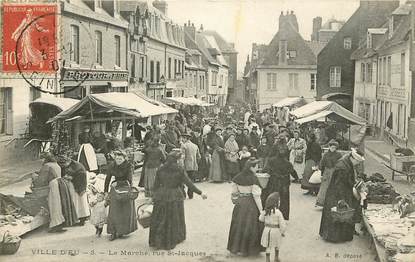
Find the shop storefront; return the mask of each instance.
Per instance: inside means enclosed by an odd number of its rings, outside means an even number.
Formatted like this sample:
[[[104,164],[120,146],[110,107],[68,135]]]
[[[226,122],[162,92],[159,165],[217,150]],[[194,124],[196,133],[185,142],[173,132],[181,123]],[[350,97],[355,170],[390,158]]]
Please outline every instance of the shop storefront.
[[[81,99],[90,94],[114,92],[128,92],[128,71],[124,70],[115,70],[111,71],[107,70],[92,70],[80,69],[64,68],[62,75],[61,84],[64,91],[64,97],[68,98]]]

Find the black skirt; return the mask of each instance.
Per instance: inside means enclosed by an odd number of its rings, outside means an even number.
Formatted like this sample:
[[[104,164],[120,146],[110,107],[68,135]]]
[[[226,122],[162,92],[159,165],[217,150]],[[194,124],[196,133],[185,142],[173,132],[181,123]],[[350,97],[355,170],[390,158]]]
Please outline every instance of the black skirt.
[[[260,241],[262,233],[263,228],[260,223],[258,219],[260,214],[255,202],[252,196],[245,197],[240,197],[238,200],[239,203],[234,206],[228,241],[227,249],[231,252],[235,254],[240,253],[245,256],[254,256],[259,254],[263,249],[261,246]]]
[[[156,201],[154,204],[153,211],[151,219],[149,241],[149,245],[158,249],[169,250],[173,249],[178,244],[182,242],[186,239],[186,230],[184,210],[184,205],[183,201]]]

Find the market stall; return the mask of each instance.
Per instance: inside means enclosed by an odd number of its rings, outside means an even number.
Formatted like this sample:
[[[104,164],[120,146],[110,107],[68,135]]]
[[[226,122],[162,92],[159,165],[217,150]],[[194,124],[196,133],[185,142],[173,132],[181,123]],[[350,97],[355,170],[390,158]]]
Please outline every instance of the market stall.
[[[78,145],[78,136],[82,127],[89,126],[96,133],[103,135],[109,133],[111,137],[120,140],[125,149],[130,155],[130,160],[134,162],[141,162],[142,158],[141,150],[143,145],[135,143],[134,136],[134,131],[127,136],[127,127],[133,125],[138,121],[154,124],[152,118],[157,117],[159,124],[162,118],[168,119],[172,119],[177,112],[177,110],[160,103],[145,98],[141,95],[133,93],[113,93],[93,94],[87,96],[74,106],[67,110],[62,112],[48,121],[54,122],[62,132],[68,132],[66,142],[57,144],[59,153],[65,143],[67,147],[74,148]]]
[[[341,138],[344,140],[348,140],[348,148],[352,145],[355,146],[362,147],[366,128],[366,120],[360,117],[332,101],[315,101],[305,105],[289,113],[296,118],[295,122],[300,125],[313,122],[322,123],[327,126],[331,126],[336,132],[341,132]]]

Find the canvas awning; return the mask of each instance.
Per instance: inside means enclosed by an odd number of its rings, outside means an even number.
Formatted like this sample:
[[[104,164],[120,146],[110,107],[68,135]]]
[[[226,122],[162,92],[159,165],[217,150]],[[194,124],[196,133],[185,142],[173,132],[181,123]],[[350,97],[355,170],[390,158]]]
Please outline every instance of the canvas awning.
[[[178,112],[177,110],[167,106],[161,106],[151,103],[134,93],[125,93],[114,92],[110,93],[105,93],[88,95],[77,104],[69,109],[62,112],[50,120],[47,122],[49,122],[61,119],[67,119],[75,117],[79,115],[89,115],[92,108],[92,114],[97,113],[111,113],[115,112],[138,118],[143,118],[151,116],[169,114]]]
[[[172,102],[186,105],[197,106],[211,106],[212,104],[207,103],[203,101],[193,97],[169,97],[164,99],[169,102]]]
[[[51,96],[47,95],[37,99],[31,102],[29,105],[31,107],[34,105],[51,105],[57,108],[61,111],[67,110],[68,109],[73,106],[79,102],[79,100],[68,98],[64,98]]]
[[[287,97],[279,101],[274,104],[273,103],[273,107],[284,107],[296,105],[301,105],[299,106],[306,104],[306,101],[301,97]]]
[[[346,123],[352,125],[366,125],[366,120],[353,113],[339,105],[335,102],[331,101],[315,101],[305,105],[289,113],[297,118],[296,122],[301,124],[312,121],[324,120],[327,118],[334,121]]]

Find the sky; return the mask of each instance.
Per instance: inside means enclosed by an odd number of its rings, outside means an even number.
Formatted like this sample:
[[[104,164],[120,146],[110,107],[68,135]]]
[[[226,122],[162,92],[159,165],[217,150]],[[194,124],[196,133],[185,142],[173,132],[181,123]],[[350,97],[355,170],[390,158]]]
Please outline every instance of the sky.
[[[276,33],[278,29],[278,19],[281,11],[294,11],[298,19],[300,33],[304,39],[309,40],[312,32],[312,21],[314,17],[320,16],[323,20],[323,24],[329,19],[334,17],[339,20],[347,20],[359,6],[359,0],[167,0],[168,6],[168,15],[174,22],[182,25],[189,20],[194,24],[198,30],[202,23],[205,30],[215,30],[220,34],[229,42],[235,43],[235,47],[238,52],[238,71],[240,76],[246,61],[247,55],[250,54],[252,43],[264,44],[268,44]]]

